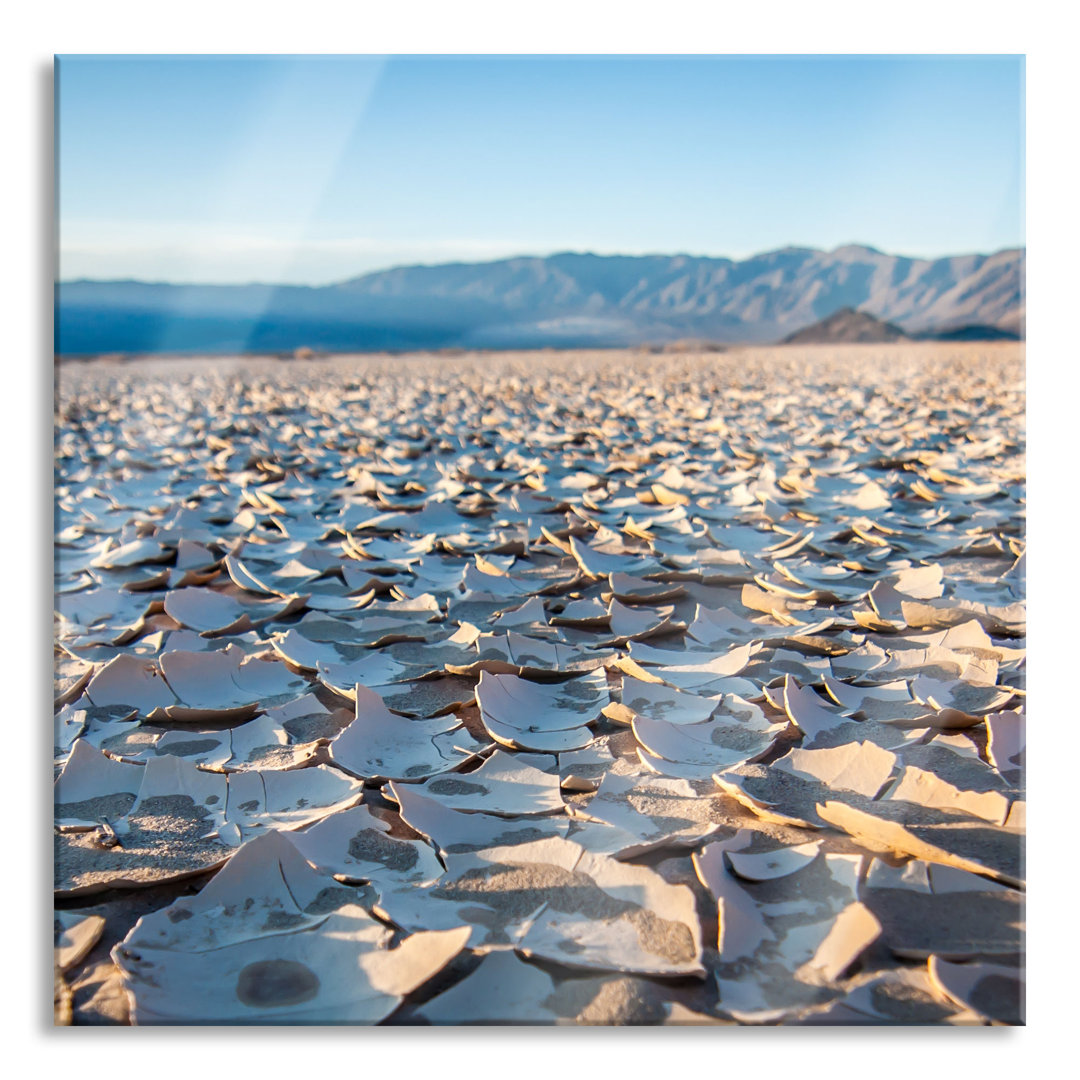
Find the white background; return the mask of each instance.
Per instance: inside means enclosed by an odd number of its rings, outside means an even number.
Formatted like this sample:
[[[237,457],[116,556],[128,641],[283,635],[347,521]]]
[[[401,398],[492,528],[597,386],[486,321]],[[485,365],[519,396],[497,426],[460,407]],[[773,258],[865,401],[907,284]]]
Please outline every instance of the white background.
[[[186,0],[183,4],[56,0],[6,5],[3,19],[0,272],[2,431],[5,464],[0,589],[0,746],[0,856],[5,888],[1,1022],[8,1076],[67,1076],[75,1080],[239,1074],[243,1080],[282,1076],[323,1077],[378,1073],[381,1080],[420,1076],[597,1077],[601,1080],[737,1075],[798,1080],[909,1077],[1056,1076],[1075,1068],[1078,862],[1071,807],[1080,800],[1075,674],[1080,665],[1077,637],[1078,443],[1076,34],[1064,4],[908,0],[904,3],[748,1],[733,5],[685,0],[564,0],[487,2],[278,0]],[[548,52],[715,53],[738,52],[1006,52],[1027,54],[1029,485],[1033,555],[1029,577],[1031,641],[1028,1027],[1021,1029],[294,1029],[52,1030],[49,996],[51,877],[50,819],[52,443],[51,285],[53,268],[51,54],[72,52]]]

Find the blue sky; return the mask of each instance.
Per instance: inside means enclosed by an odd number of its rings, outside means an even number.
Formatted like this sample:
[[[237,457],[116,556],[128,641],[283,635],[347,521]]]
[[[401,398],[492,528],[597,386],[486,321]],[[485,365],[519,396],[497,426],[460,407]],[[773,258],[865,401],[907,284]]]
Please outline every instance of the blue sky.
[[[392,265],[483,259],[571,250],[611,253],[682,252],[740,257],[790,244],[826,248],[859,241],[893,253],[928,256],[997,249],[1024,244],[1023,58],[1014,56],[536,57],[207,56],[64,56],[57,61],[57,117],[61,276],[215,282],[273,281],[321,284]]]

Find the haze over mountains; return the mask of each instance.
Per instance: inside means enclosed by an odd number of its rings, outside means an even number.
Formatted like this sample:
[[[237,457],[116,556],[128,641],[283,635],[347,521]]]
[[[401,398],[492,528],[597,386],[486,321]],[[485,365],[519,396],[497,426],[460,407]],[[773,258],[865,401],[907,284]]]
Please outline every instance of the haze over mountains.
[[[777,342],[848,307],[895,326],[909,336],[970,335],[972,326],[1022,337],[1025,305],[1023,248],[926,260],[890,255],[865,246],[848,245],[829,252],[791,247],[741,260],[680,255],[602,256],[569,253],[485,262],[395,268],[324,287],[253,285],[178,285],[129,281],[61,283],[56,293],[56,352],[65,356],[113,352],[259,352],[311,348],[345,350],[633,345],[691,339],[728,343]]]

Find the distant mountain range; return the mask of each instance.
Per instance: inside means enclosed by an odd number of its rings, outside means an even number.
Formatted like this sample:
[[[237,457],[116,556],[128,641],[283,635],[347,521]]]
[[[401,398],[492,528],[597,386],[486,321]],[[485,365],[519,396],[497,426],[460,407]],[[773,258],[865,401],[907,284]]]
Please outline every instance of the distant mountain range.
[[[847,308],[886,323],[907,337],[1022,337],[1025,312],[1025,251],[1017,249],[928,260],[889,255],[865,246],[849,245],[830,252],[791,247],[741,260],[687,256],[601,256],[571,253],[480,263],[401,267],[322,287],[253,285],[180,285],[126,281],[74,281],[56,286],[56,352],[62,354],[285,351],[299,348],[354,350],[640,345],[691,339],[724,343],[778,342]],[[837,340],[856,340],[848,317]]]

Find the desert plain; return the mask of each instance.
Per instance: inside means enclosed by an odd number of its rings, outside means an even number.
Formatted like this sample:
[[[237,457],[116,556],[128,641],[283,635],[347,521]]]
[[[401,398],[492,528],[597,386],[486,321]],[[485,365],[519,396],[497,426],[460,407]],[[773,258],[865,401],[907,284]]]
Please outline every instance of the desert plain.
[[[1024,999],[1025,457],[1023,344],[930,343],[665,351],[627,350],[278,358],[224,357],[63,362],[57,366],[55,461],[54,996],[58,1024],[1022,1024]]]

